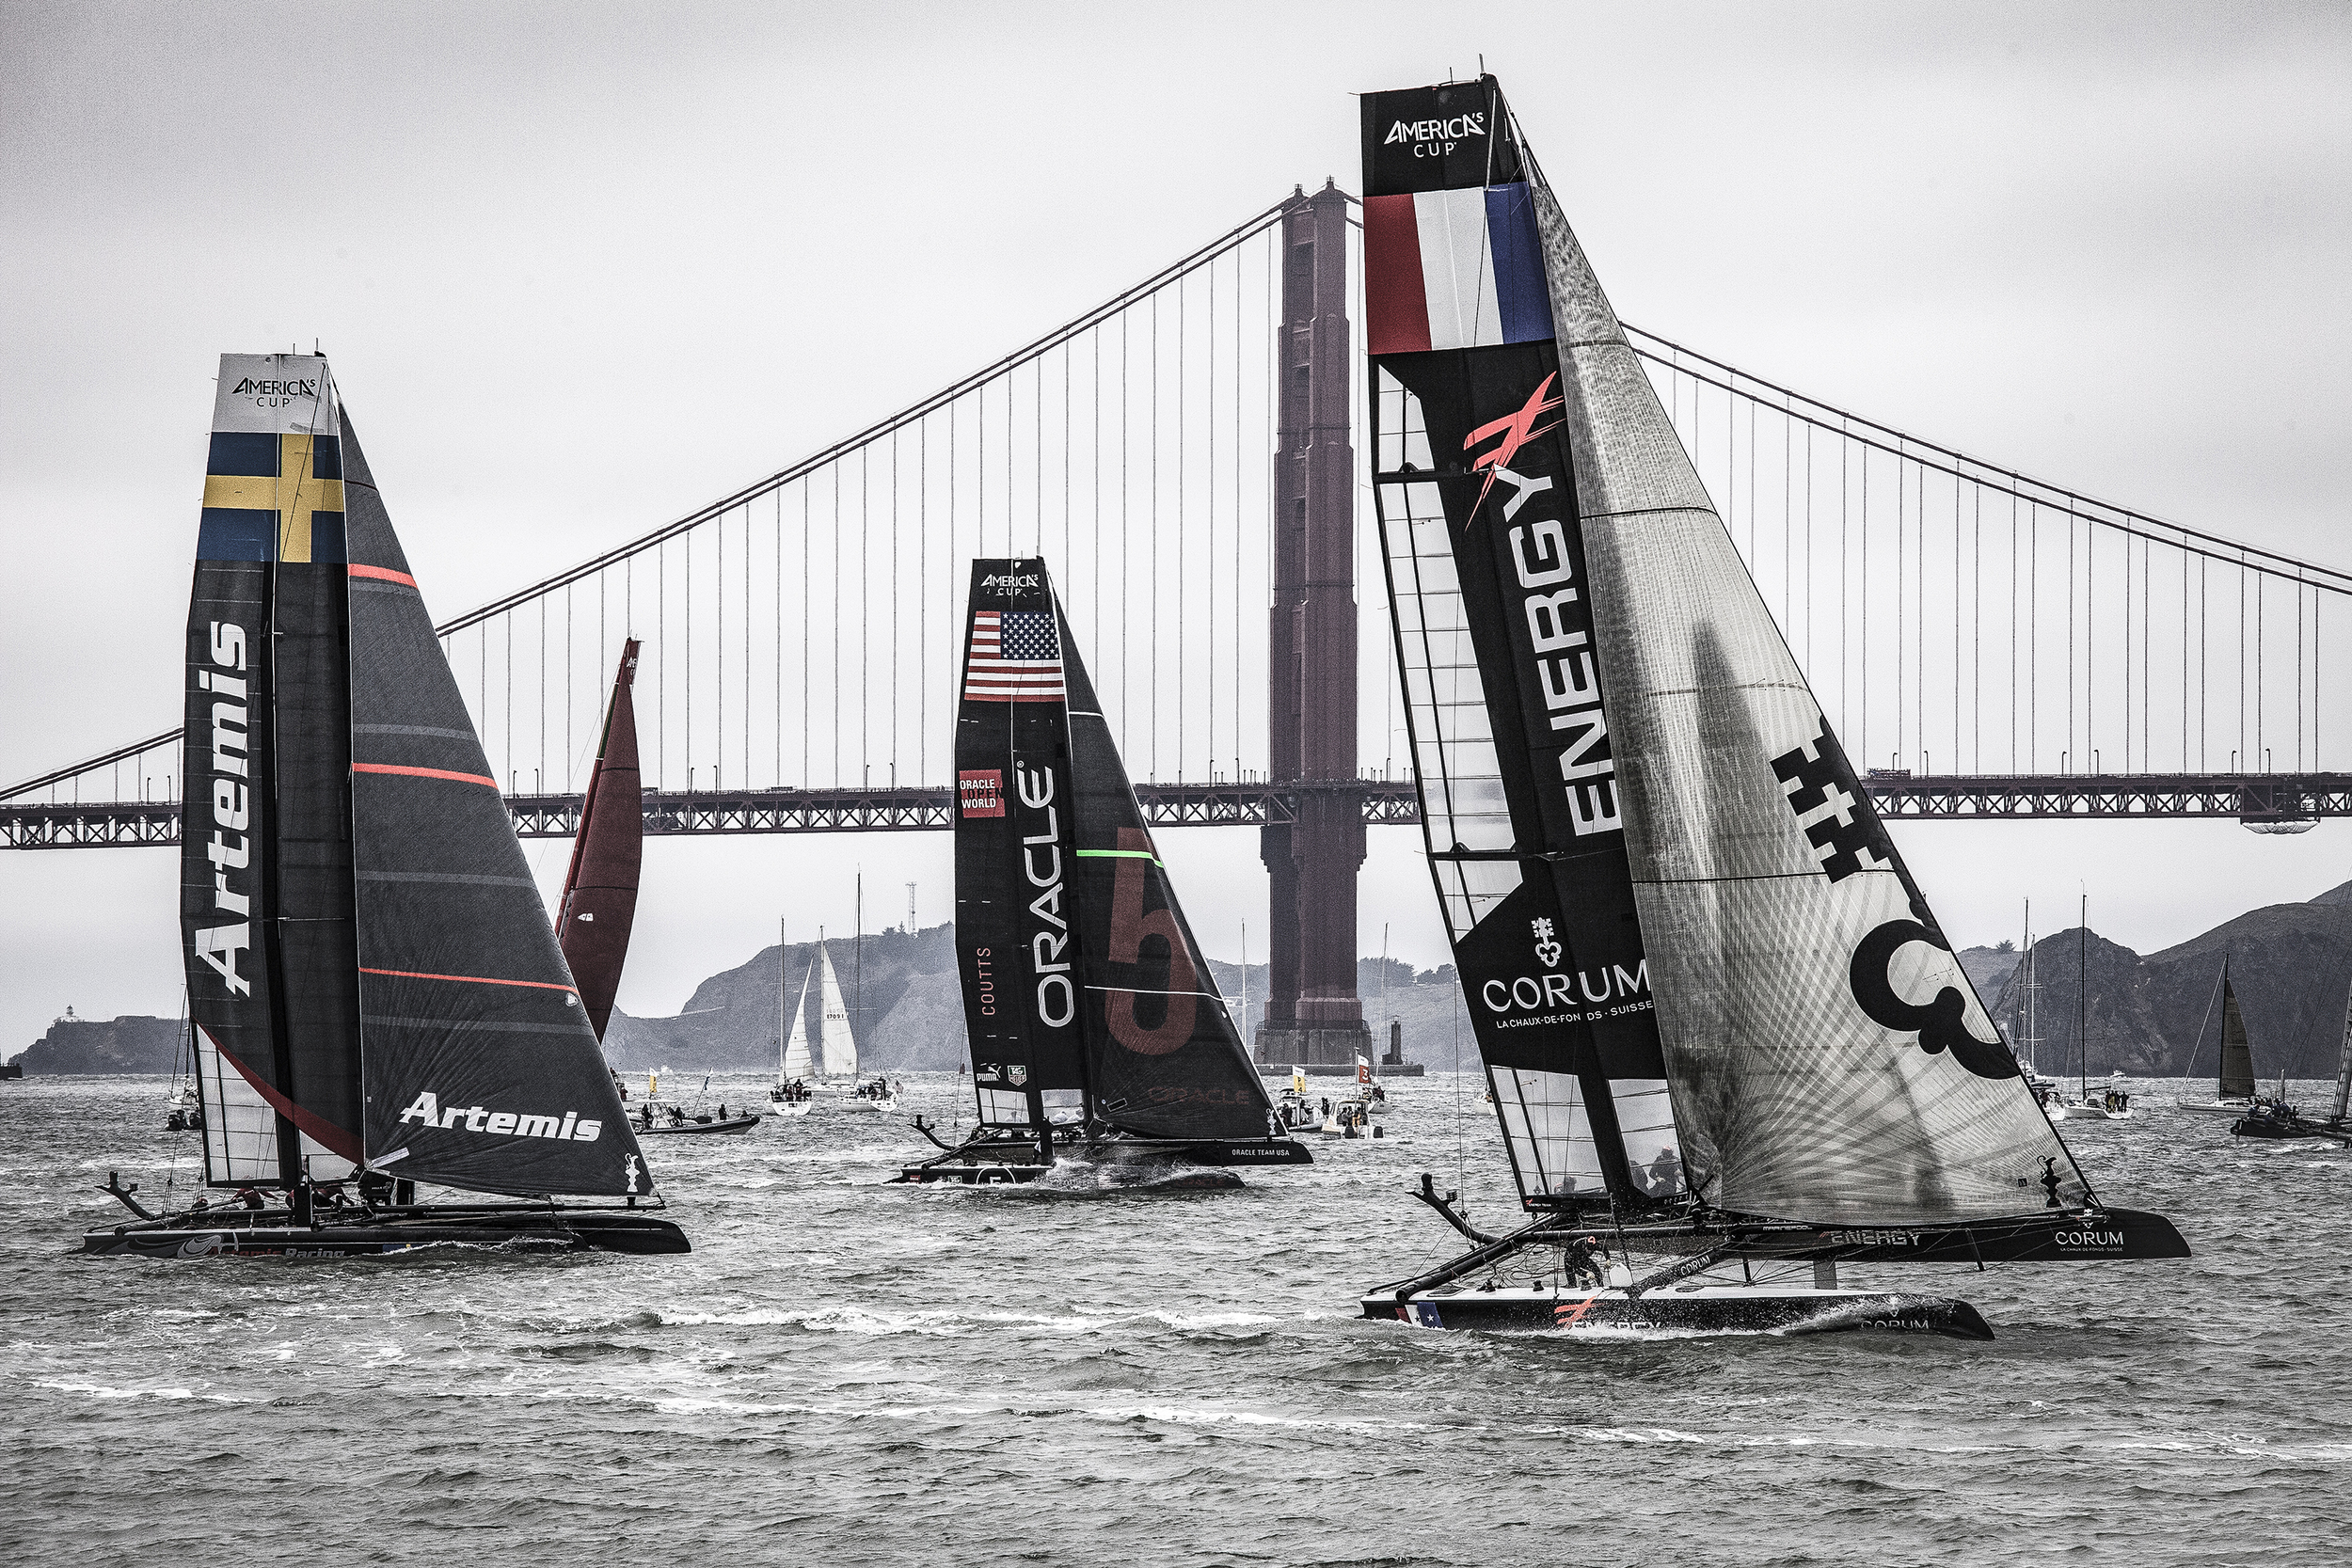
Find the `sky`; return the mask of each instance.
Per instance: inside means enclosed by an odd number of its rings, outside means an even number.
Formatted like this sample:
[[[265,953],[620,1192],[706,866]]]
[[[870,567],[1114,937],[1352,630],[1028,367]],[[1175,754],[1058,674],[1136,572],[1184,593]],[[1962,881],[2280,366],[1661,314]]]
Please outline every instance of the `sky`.
[[[0,356],[0,779],[16,780],[170,725],[212,372],[218,353],[323,341],[367,416],[369,450],[437,615],[456,612],[647,530],[898,407],[1110,294],[1300,184],[1356,183],[1355,92],[1497,71],[1623,316],[1838,405],[2153,515],[2343,567],[2352,409],[2352,11],[2336,5],[1217,6],[377,5],[301,10],[267,5],[18,3],[0,10],[0,282],[12,305]],[[1954,939],[1975,942],[2069,925],[2085,894],[2097,929],[2143,951],[2352,878],[2352,825],[2267,839],[2218,823],[1901,824],[1897,838]],[[946,834],[656,840],[623,1006],[657,1015],[774,937],[846,929],[861,868],[869,927],[951,911]],[[0,856],[0,1054],[19,1050],[70,1005],[87,1017],[179,1009],[172,855],[110,849]],[[1162,837],[1197,930],[1217,958],[1263,957],[1263,890],[1252,832],[1185,829]],[[1414,830],[1373,832],[1359,939],[1428,967],[1445,957]],[[569,846],[527,847],[551,886]]]

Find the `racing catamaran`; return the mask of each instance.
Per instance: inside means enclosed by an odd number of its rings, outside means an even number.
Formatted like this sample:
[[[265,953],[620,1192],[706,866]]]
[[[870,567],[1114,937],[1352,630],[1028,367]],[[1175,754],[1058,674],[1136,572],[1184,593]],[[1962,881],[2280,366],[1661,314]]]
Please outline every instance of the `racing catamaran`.
[[[636,1207],[655,1190],[479,741],[323,356],[230,355],[221,360],[187,635],[181,921],[203,1122],[205,1185],[236,1196],[152,1215],[115,1179],[106,1186],[137,1218],[86,1233],[87,1252],[175,1258],[262,1254],[376,1255],[448,1243],[655,1252],[690,1250],[677,1226]],[[419,1183],[525,1200],[521,1202],[417,1202]],[[552,1194],[622,1200],[603,1207],[556,1203]]]
[[[1115,1165],[1218,1166],[1309,1164],[1312,1157],[1278,1119],[1177,902],[1042,562],[1032,558],[978,560],[973,567],[956,748],[956,942],[980,1125],[971,1138],[902,1173],[901,1181],[1031,1181],[1063,1160]]]
[[[2168,1220],[2104,1205],[2035,1101],[1883,826],[1763,603],[1491,76],[1360,100],[1375,497],[1428,857],[1528,1223],[1500,1236],[1476,1229],[1425,1176],[1421,1195],[1473,1243],[1460,1258],[1363,1297],[1365,1315],[1447,1327],[1785,1329],[1880,1325],[1989,1337],[1976,1310],[1957,1300],[1836,1288],[1837,1262],[2181,1258],[2187,1250]],[[1553,1247],[1558,1267],[1512,1263],[1515,1255]]]

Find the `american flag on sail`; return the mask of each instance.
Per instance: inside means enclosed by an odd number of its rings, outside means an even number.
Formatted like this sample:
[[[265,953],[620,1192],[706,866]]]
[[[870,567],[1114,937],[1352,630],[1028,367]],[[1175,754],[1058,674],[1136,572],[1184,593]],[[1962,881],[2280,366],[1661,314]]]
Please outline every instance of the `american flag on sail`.
[[[1049,611],[1009,610],[980,610],[974,613],[963,695],[968,700],[1001,702],[1061,701],[1066,695],[1054,614]]]

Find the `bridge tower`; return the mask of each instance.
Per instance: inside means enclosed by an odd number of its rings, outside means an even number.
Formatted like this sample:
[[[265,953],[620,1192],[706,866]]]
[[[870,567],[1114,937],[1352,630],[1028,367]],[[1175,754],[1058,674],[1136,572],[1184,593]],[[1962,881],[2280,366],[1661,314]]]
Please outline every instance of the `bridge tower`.
[[[1373,1051],[1357,988],[1357,882],[1366,846],[1358,768],[1358,614],[1354,578],[1354,461],[1350,443],[1351,383],[1345,197],[1328,181],[1312,198],[1295,192],[1280,219],[1283,263],[1279,325],[1273,591],[1270,617],[1270,773],[1291,818],[1262,829],[1262,858],[1270,875],[1269,995],[1253,1055],[1265,1066],[1344,1066]]]

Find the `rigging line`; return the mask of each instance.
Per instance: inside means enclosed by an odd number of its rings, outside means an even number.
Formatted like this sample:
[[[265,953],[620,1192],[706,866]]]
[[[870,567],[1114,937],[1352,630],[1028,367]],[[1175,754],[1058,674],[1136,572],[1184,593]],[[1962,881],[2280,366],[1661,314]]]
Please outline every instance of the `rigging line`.
[[[2061,499],[2066,505],[2044,501],[2056,511],[2095,506],[2145,528],[2161,529],[2229,551],[2242,550],[2280,563],[2282,568],[2318,571],[2341,580],[2352,591],[2352,571],[2324,567],[2160,519],[2128,507],[2091,497],[1908,434],[1734,367],[1621,320],[1625,331],[1748,383],[1836,418],[1850,437],[1886,451],[1910,453],[1924,450],[1945,461],[1927,465],[1951,471],[1949,465],[1965,465],[2003,478],[2014,486],[2029,487]],[[1785,410],[1792,417],[1829,429],[1828,420],[1790,407]],[[1669,362],[1654,351],[1633,344],[1636,354],[1657,362]],[[1882,434],[1886,441],[1851,434],[1854,425]],[[1734,391],[1727,382],[1706,377],[1709,384]],[[2123,527],[2105,519],[2094,519],[2108,527]],[[2160,540],[2183,548],[2177,540]],[[1685,370],[1696,378],[1701,372]]]
[[[724,679],[725,633],[723,621],[726,599],[724,578],[724,531],[725,515],[722,515],[713,524],[716,627],[714,632],[715,683],[715,726],[718,736],[714,752],[713,789],[722,788],[721,766],[725,749]],[[690,682],[688,697],[690,734],[693,689]]]
[[[1176,425],[1176,483],[1177,684],[1175,698],[1177,727],[1175,775],[1181,784],[1184,776],[1186,695],[1185,677],[1187,637],[1185,574],[1188,562],[1184,546],[1186,530],[1185,483],[1187,390],[1186,380],[1186,287],[1177,286],[1178,324]]]
[[[899,698],[900,594],[894,589],[902,579],[900,569],[898,489],[899,485],[898,438],[894,432],[890,446],[890,552],[891,578],[894,591],[890,594],[891,661],[889,743],[891,787],[898,786],[898,751],[900,730]]]
[[[1217,367],[1216,268],[1211,267],[1206,274],[1208,320],[1204,335],[1209,362],[1206,376],[1206,409],[1204,422],[1206,448],[1206,542],[1203,554],[1213,574],[1216,556],[1216,412]],[[1216,595],[1213,580],[1207,588],[1206,653],[1208,671],[1204,683],[1207,699],[1206,723],[1207,744],[1206,778],[1215,783],[1217,671]]]

